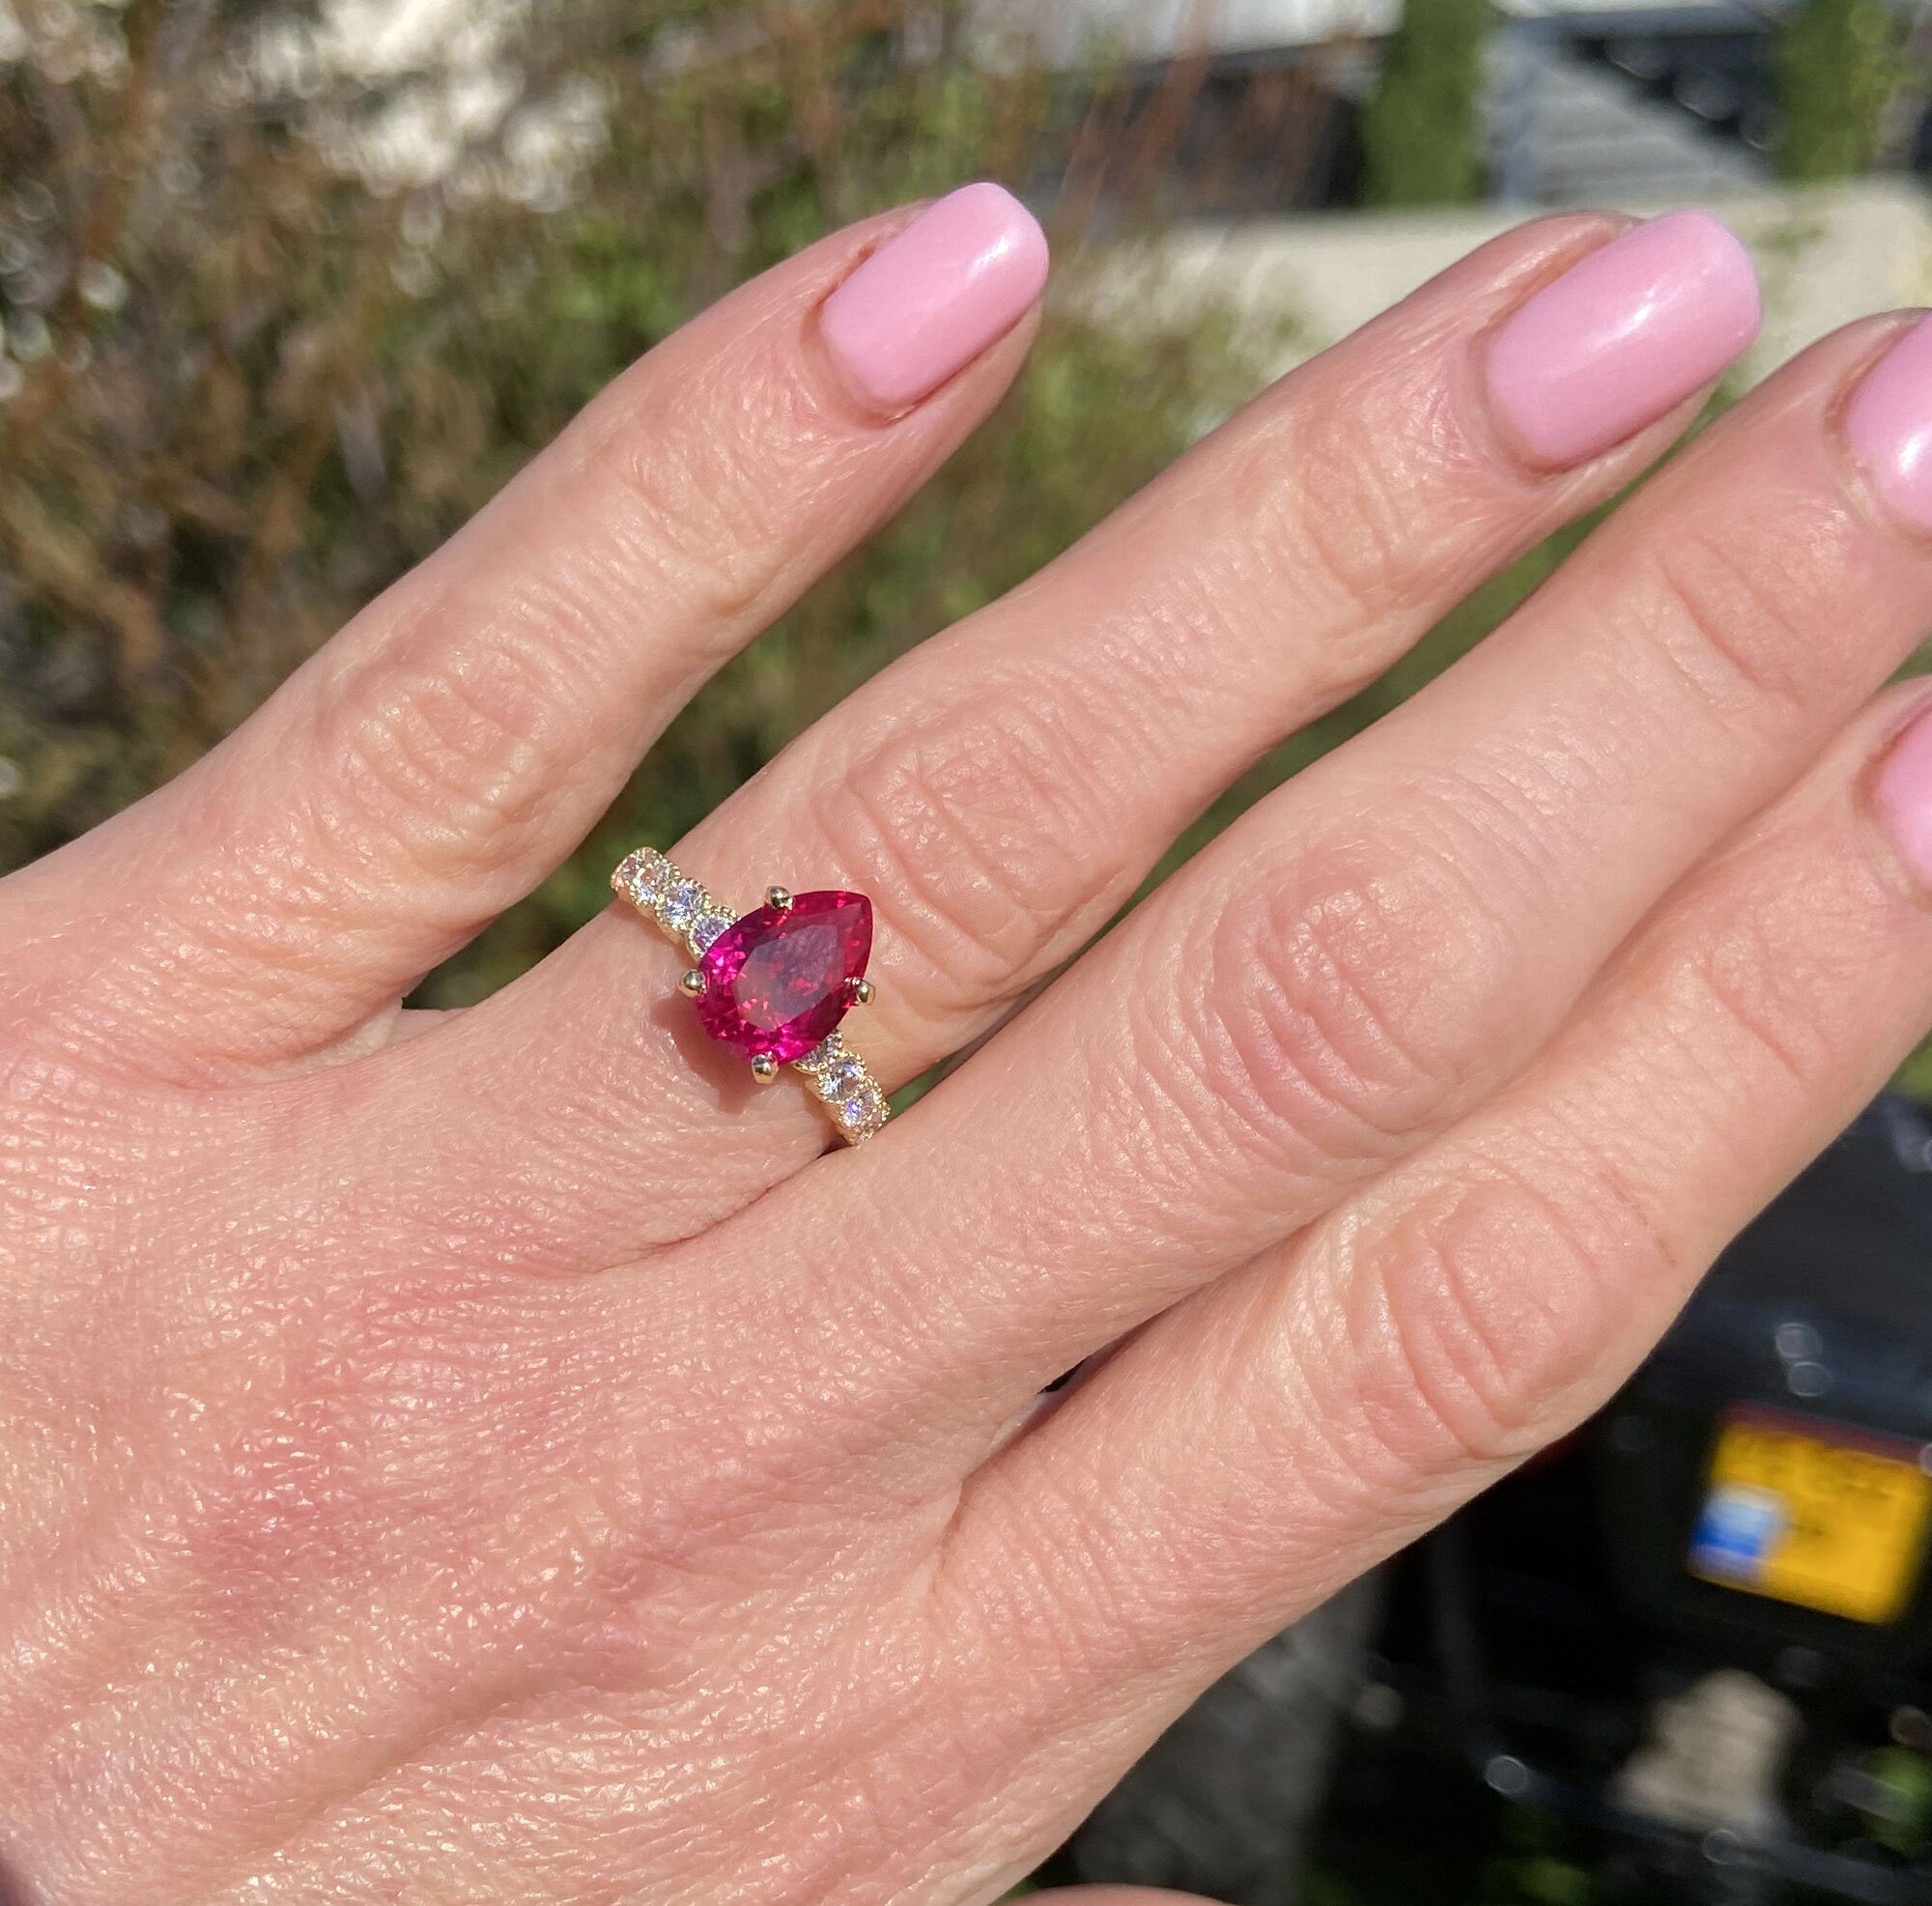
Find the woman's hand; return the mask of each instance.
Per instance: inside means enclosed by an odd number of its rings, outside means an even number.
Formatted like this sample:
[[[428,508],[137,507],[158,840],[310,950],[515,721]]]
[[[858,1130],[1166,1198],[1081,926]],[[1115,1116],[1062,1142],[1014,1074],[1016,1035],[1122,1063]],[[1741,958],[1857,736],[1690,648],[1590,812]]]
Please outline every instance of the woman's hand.
[[[1756,297],[1736,242],[1706,219],[1555,218],[1506,236],[1267,393],[1044,574],[869,683],[676,848],[679,864],[740,907],[771,882],[861,889],[877,906],[876,1002],[849,1029],[889,1087],[982,1038],[969,1061],[865,1148],[825,1155],[823,1111],[791,1074],[760,1094],[677,996],[681,955],[623,906],[482,1007],[440,1018],[398,1010],[408,987],[569,853],[691,692],[920,482],[991,405],[1023,353],[1044,249],[1009,199],[984,186],[838,236],[730,298],[636,367],[445,551],[370,608],[220,750],[110,826],[0,885],[0,1867],[26,1904],[986,1901],[1054,1843],[1173,1713],[1232,1660],[1600,1404],[1656,1337],[1713,1253],[1887,1076],[1932,1010],[1932,731],[1887,681],[1932,610],[1932,341],[1891,317],[1831,337],[1753,393],[1615,515],[1499,633],[1401,710],[1254,809],[1037,998],[1214,792],[1276,739],[1378,673],[1476,582],[1655,460],[1754,325]],[[1050,1412],[1041,1385],[1119,1345]]]

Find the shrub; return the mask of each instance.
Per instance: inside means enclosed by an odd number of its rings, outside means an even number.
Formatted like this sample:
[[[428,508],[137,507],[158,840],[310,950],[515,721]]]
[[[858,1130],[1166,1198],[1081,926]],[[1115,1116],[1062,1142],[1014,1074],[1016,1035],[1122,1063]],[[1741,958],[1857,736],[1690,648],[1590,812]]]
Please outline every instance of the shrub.
[[[1379,75],[1363,119],[1365,189],[1372,205],[1406,207],[1468,201],[1481,197],[1486,174],[1482,114],[1484,52],[1492,20],[1491,0],[1406,0],[1399,24],[1387,43]]]
[[[1777,27],[1773,51],[1780,122],[1774,156],[1779,175],[1798,182],[1849,177],[1868,169],[1879,155],[1889,103],[1905,75],[1903,10],[1885,0],[1798,0]]]
[[[913,0],[696,6],[663,0],[554,0],[531,31],[482,11],[419,57],[345,46],[302,6],[39,0],[23,33],[0,3],[0,868],[53,847],[153,786],[224,733],[359,605],[455,528],[608,378],[729,285],[850,217],[982,174],[1026,180],[1047,133],[1067,146],[1067,113],[1102,109],[1104,84],[1068,95],[1019,64],[988,72],[963,56],[959,20]],[[615,841],[673,838],[815,713],[886,658],[1036,567],[1168,459],[1235,391],[1214,329],[1115,336],[1079,318],[1070,299],[1054,312],[1015,395],[906,515],[698,698],[616,805],[605,835],[426,989],[437,1000],[474,997],[542,953],[597,904]],[[1080,277],[1078,235],[1061,220],[1062,282]]]

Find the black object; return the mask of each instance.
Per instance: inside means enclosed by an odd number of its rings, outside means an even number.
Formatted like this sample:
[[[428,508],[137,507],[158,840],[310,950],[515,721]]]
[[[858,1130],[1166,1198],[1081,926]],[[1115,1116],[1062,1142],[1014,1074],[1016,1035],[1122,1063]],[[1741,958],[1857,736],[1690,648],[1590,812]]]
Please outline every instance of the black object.
[[[1932,1120],[1911,1100],[1889,1096],[1873,1106],[1725,1253],[1661,1347],[1596,1426],[1610,1568],[1633,1607],[1658,1624],[1720,1647],[1742,1665],[1766,1668],[1792,1646],[1822,1651],[1838,1669],[1889,1669],[1901,1675],[1932,1664],[1932,1602],[1924,1572],[1901,1620],[1872,1626],[1695,1579],[1684,1562],[1702,1502],[1716,1414],[1754,1408],[1827,1438],[1864,1435],[1902,1455],[1932,1441]]]
[[[1932,1116],[1892,1095],[1877,1102],[1724,1253],[1652,1358],[1592,1425],[1480,1499],[1395,1565],[1350,1610],[1324,1610],[1215,1686],[1148,1754],[1056,1863],[1056,1877],[1164,1884],[1253,1906],[1290,1906],[1327,1795],[1327,1863],[1343,1870],[1401,1852],[1411,1863],[1386,1895],[1408,1900],[1491,1859],[1513,1819],[1549,1824],[1595,1873],[1600,1901],[1866,1901],[1872,1906],[1932,1906],[1932,1834],[1918,1855],[1857,1799],[1873,1791],[1876,1752],[1932,1752],[1932,1572],[1921,1554],[1895,1619],[1868,1623],[1694,1578],[1688,1557],[1710,1494],[1712,1453],[1726,1422],[1751,1412],[1825,1443],[1863,1442],[1908,1464],[1932,1442]],[[1615,1776],[1646,1740],[1653,1707],[1720,1668],[1742,1668],[1780,1691],[1801,1718],[1777,1798],[1789,1829],[1754,1837],[1664,1825],[1617,1805]],[[1427,1806],[1444,1842],[1404,1847]],[[1463,1768],[1461,1809],[1440,1802],[1445,1772]],[[1442,1824],[1460,1809],[1469,1843],[1450,1845]],[[1365,1727],[1348,1723],[1350,1710],[1403,1717]],[[1320,1675],[1281,1671],[1298,1655],[1321,1663]],[[1387,1610],[1364,1636],[1359,1610],[1379,1602]]]

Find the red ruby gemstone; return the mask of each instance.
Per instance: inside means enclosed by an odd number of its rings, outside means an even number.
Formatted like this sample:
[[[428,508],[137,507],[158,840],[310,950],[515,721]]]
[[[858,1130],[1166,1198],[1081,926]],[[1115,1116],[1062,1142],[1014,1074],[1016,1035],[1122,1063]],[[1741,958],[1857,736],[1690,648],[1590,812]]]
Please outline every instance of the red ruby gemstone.
[[[807,1054],[836,1029],[852,1003],[852,983],[863,978],[870,953],[872,923],[870,902],[865,896],[838,890],[798,894],[787,908],[765,905],[741,917],[710,945],[699,964],[706,985],[696,1006],[705,1031],[749,1060],[765,1054],[783,1064]]]

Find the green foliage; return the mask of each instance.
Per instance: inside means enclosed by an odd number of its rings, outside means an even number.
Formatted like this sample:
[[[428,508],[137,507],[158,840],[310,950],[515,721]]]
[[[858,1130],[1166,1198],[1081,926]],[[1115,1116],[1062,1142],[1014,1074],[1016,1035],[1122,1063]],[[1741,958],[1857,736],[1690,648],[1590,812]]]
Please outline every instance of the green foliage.
[[[1918,1047],[1901,1068],[1894,1082],[1897,1089],[1927,1104],[1932,1106],[1932,1038]]]
[[[1360,1906],[1359,1897],[1345,1880],[1334,1874],[1319,1870],[1307,1874],[1301,1885],[1301,1906]]]
[[[1363,123],[1367,197],[1372,204],[1392,208],[1465,202],[1481,197],[1485,179],[1481,103],[1484,79],[1484,48],[1492,19],[1491,0],[1406,0],[1400,25],[1390,42]]]
[[[0,62],[0,870],[50,849],[129,802],[219,738],[357,608],[458,527],[607,381],[700,307],[765,266],[855,216],[977,177],[1028,178],[1048,118],[1045,81],[1019,68],[990,76],[965,61],[952,11],[890,0],[692,5],[672,0],[555,0],[529,37],[497,49],[519,104],[431,177],[386,175],[379,161],[385,116],[436,92],[438,70],[331,75],[323,37],[301,4],[181,8],[165,0],[75,0]],[[607,897],[603,875],[617,841],[673,839],[832,700],[915,640],[1021,579],[1167,461],[1237,390],[1217,327],[1109,332],[1079,317],[1080,233],[1061,217],[1055,233],[1066,300],[1050,314],[1023,381],[993,421],[901,518],[709,689],[662,742],[587,850],[423,989],[436,1002],[475,998],[543,953]],[[519,160],[520,140],[582,119],[587,100],[595,133],[546,172]]]
[[[1774,61],[1781,121],[1774,156],[1778,174],[1793,181],[1819,181],[1853,176],[1869,168],[1879,155],[1888,108],[1905,74],[1905,11],[1889,0],[1798,0],[1776,30]]]
[[[1932,1759],[1906,1747],[1889,1745],[1864,1754],[1860,1770],[1871,1784],[1860,1807],[1867,1833],[1882,1845],[1903,1860],[1921,1861],[1932,1844]]]

